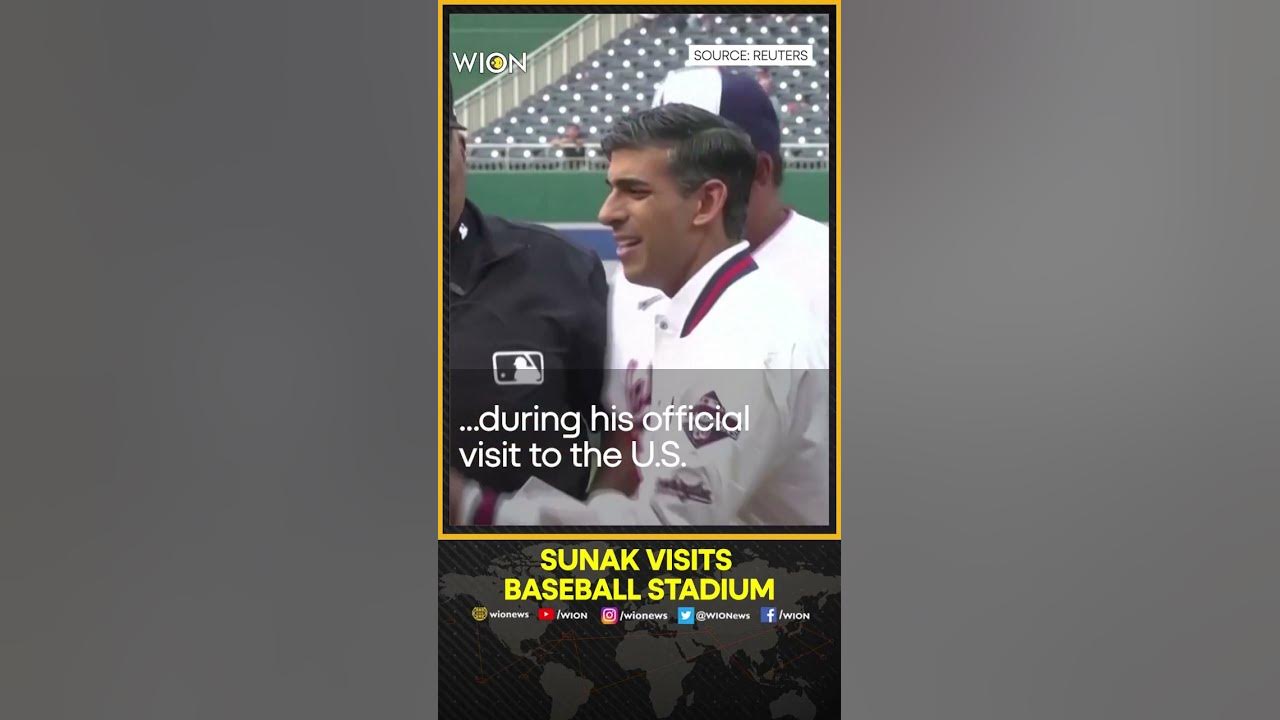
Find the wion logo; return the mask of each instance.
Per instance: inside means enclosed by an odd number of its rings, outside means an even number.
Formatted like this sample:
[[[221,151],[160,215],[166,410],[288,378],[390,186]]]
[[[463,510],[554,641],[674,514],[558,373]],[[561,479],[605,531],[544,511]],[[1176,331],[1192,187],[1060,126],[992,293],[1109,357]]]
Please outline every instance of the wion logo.
[[[527,53],[476,52],[459,54],[451,53],[454,64],[458,72],[478,72],[482,74],[494,74],[522,72],[526,72],[527,58]]]

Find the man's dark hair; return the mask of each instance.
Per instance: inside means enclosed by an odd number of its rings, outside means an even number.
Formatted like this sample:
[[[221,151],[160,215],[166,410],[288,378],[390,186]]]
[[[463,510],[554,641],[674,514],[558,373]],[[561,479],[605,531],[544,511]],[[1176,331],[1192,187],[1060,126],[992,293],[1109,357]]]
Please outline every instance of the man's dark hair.
[[[745,226],[748,202],[756,164],[756,152],[748,135],[735,125],[717,115],[691,105],[676,103],[641,111],[619,119],[602,141],[602,149],[609,159],[615,150],[665,147],[670,149],[669,166],[681,193],[687,196],[712,179],[721,180],[728,189],[724,212],[725,234],[732,240],[741,239]]]

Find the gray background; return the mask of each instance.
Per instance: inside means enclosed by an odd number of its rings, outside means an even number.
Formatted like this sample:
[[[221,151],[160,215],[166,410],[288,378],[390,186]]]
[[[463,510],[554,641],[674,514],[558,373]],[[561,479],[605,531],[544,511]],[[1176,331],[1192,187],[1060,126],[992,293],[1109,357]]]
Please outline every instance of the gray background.
[[[6,5],[0,20],[4,108],[0,304],[3,351],[0,364],[0,718],[422,718],[434,715],[435,551],[435,173],[434,8],[425,3],[189,2],[126,0],[116,3]]]
[[[846,4],[844,156],[845,304],[845,627],[846,714],[866,718],[1140,718],[1277,717],[1280,669],[1280,581],[1277,576],[1280,325],[1280,140],[1280,2],[921,2]]]
[[[1280,128],[1280,6],[1270,2],[982,1],[968,2],[849,2],[844,8],[845,475],[845,715],[869,718],[1274,717],[1277,713],[1277,415]],[[132,2],[95,5],[6,4],[0,22],[4,101],[0,209],[0,717],[430,717],[434,712],[434,246],[434,9],[423,4],[183,3]]]

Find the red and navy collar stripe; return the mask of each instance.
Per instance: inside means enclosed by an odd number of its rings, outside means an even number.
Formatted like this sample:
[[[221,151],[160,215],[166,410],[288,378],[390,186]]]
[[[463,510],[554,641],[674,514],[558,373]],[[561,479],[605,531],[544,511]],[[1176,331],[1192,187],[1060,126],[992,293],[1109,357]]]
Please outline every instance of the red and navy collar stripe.
[[[680,337],[686,337],[691,333],[730,286],[746,275],[754,271],[758,267],[752,257],[750,247],[735,255],[713,274],[693,304],[684,324]]]

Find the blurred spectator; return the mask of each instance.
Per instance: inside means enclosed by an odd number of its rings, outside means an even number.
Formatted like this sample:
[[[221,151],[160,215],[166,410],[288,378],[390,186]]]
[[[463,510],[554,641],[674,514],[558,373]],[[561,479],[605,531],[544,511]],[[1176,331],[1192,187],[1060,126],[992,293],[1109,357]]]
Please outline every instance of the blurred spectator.
[[[579,169],[583,164],[581,158],[585,158],[585,149],[580,126],[576,124],[570,124],[565,129],[564,134],[552,140],[550,144],[553,148],[560,149],[563,158],[569,159],[566,164],[573,169]]]

